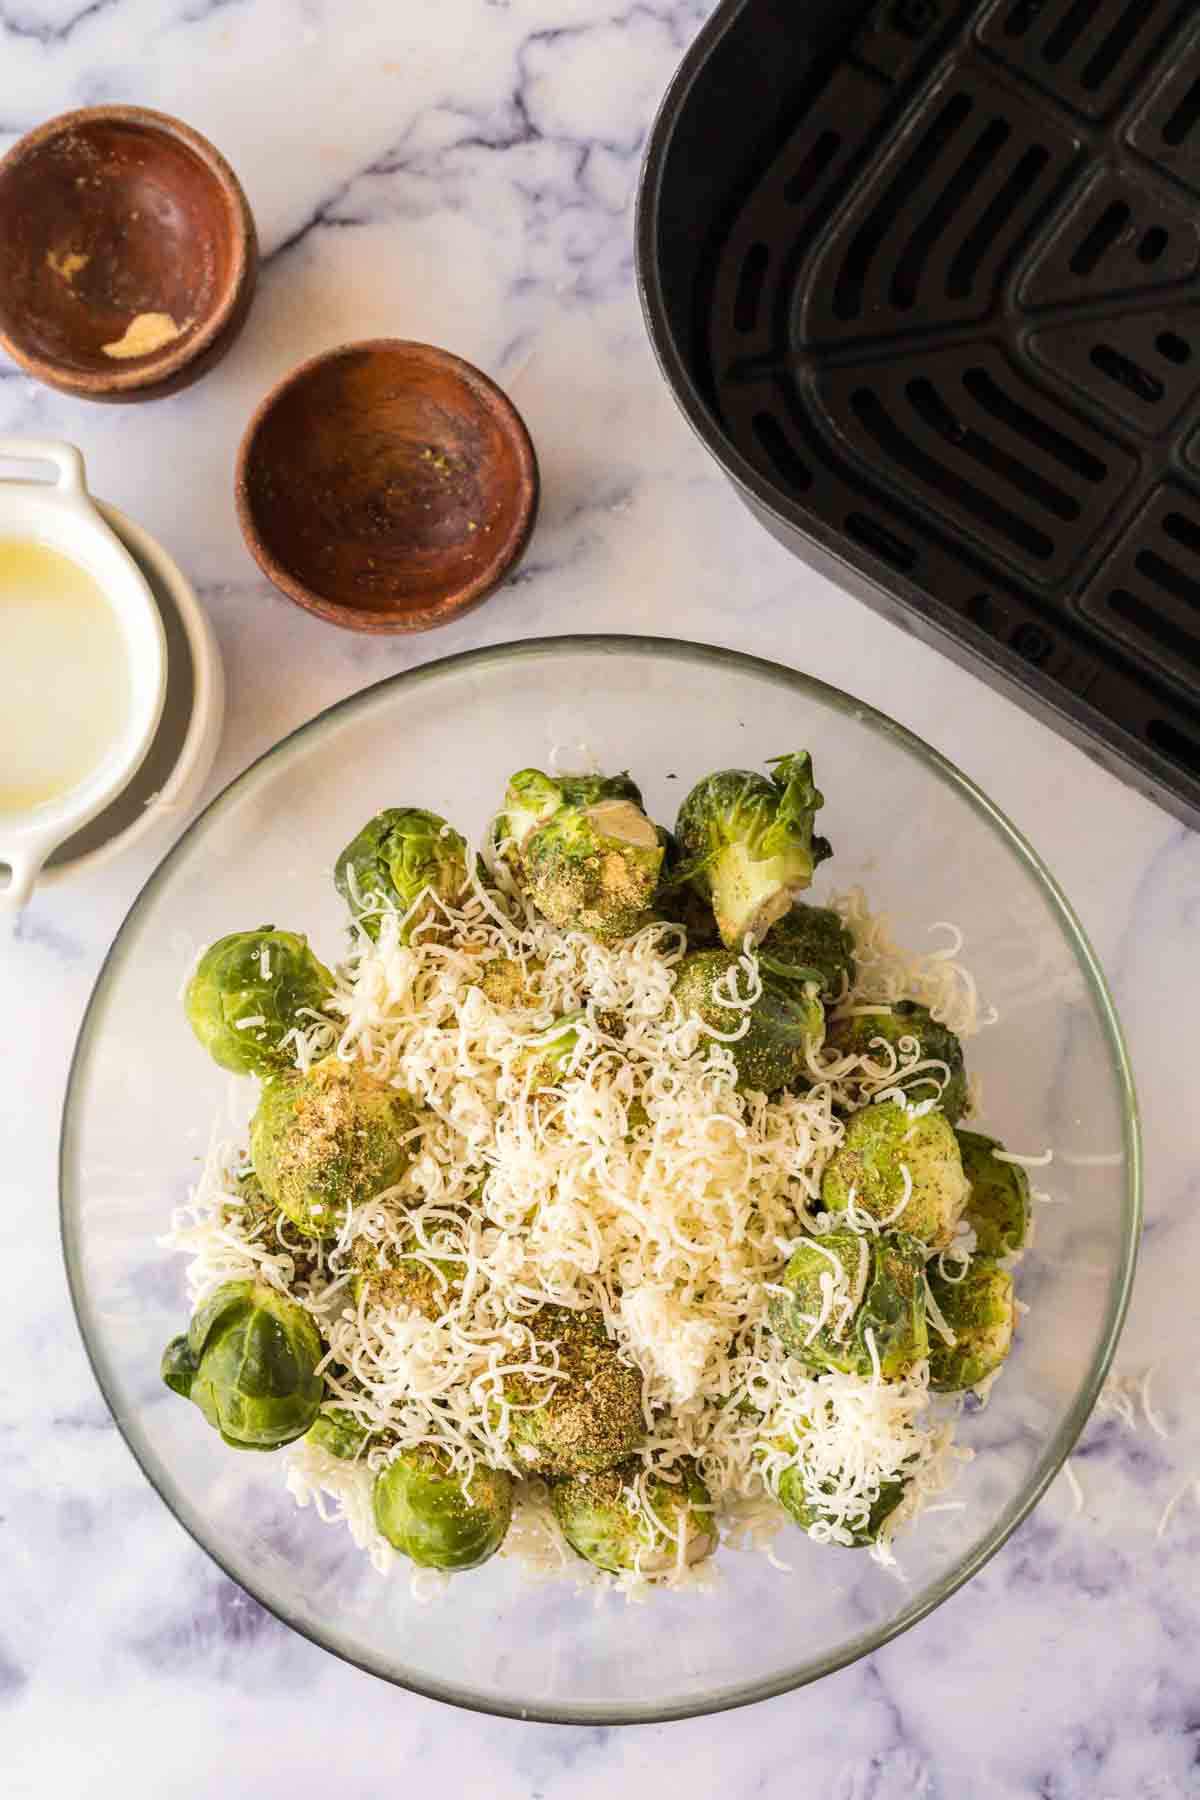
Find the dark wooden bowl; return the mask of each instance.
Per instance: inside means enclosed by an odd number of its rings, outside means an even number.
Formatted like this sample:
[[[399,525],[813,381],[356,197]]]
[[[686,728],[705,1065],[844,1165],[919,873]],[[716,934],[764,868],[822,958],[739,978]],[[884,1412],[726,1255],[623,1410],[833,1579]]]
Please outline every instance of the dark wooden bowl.
[[[173,117],[132,106],[103,106],[60,115],[23,137],[0,162],[0,347],[39,380],[78,397],[101,401],[139,401],[170,394],[197,379],[228,351],[244,323],[256,282],[258,258],[254,222],[242,188],[227,163],[207,140]]]
[[[539,492],[538,466],[527,428],[506,395],[478,369],[442,349],[400,340],[375,340],[338,348],[301,365],[269,394],[252,419],[240,447],[235,485],[239,519],[249,550],[270,580],[296,603],[329,622],[362,632],[393,633],[431,629],[479,603],[515,568],[533,531]]]

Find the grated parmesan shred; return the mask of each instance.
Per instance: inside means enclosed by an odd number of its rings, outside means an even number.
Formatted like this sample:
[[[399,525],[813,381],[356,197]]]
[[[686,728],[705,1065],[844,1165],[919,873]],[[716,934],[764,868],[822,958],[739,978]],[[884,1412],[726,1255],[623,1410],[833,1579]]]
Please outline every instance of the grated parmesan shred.
[[[892,1536],[947,1490],[964,1452],[954,1444],[952,1418],[935,1415],[925,1363],[892,1383],[802,1370],[764,1328],[766,1305],[791,1249],[831,1223],[815,1210],[823,1168],[844,1134],[835,1106],[871,1082],[881,1095],[912,1068],[902,1058],[838,1058],[804,1095],[739,1093],[730,1040],[680,1013],[671,985],[687,941],[677,925],[653,924],[615,947],[557,930],[476,886],[459,911],[427,896],[408,944],[395,914],[380,914],[377,941],[359,930],[327,1011],[296,1026],[287,1039],[300,1069],[333,1050],[411,1095],[423,1114],[411,1164],[396,1187],[348,1216],[338,1240],[324,1244],[252,1223],[235,1178],[243,1158],[226,1138],[214,1141],[193,1197],[175,1213],[168,1243],[191,1254],[187,1283],[193,1304],[224,1280],[257,1276],[290,1293],[311,1311],[329,1348],[323,1368],[330,1400],[388,1440],[349,1464],[304,1441],[289,1449],[286,1482],[297,1503],[346,1528],[382,1574],[397,1558],[373,1526],[370,1483],[397,1446],[438,1445],[468,1479],[478,1460],[518,1477],[518,1507],[502,1552],[530,1572],[643,1599],[654,1585],[710,1587],[714,1563],[687,1565],[682,1541],[664,1573],[606,1576],[574,1556],[562,1540],[545,1494],[511,1450],[506,1374],[553,1382],[558,1354],[528,1323],[544,1303],[600,1309],[612,1338],[643,1373],[648,1437],[642,1461],[668,1475],[682,1457],[695,1457],[712,1494],[723,1542],[766,1552],[787,1518],[776,1498],[780,1474],[793,1463],[823,1514],[809,1536],[848,1543],[889,1481],[904,1479],[907,1495],[872,1554],[893,1564]],[[855,937],[860,975],[843,1011],[914,998],[964,1037],[988,1024],[953,928],[949,945],[909,960],[857,890],[832,902]],[[462,1264],[462,1281],[445,1285],[440,1319],[353,1300],[358,1240],[369,1243],[374,1267],[395,1266],[403,1256]],[[865,1242],[854,1293],[834,1256],[814,1328],[852,1316],[869,1259]],[[749,949],[732,973],[721,1003],[746,1011],[761,991],[756,958]],[[576,1036],[569,1063],[546,1087],[538,1059],[568,1013]],[[519,1003],[500,1004],[479,984],[497,963],[517,967]]]

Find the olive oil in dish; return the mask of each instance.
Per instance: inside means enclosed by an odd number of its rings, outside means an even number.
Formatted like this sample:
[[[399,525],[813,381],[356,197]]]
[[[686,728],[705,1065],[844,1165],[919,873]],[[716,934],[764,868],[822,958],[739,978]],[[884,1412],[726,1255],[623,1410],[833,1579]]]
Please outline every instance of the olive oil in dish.
[[[125,633],[101,586],[81,564],[41,541],[0,537],[0,812],[26,811],[62,797],[80,784],[119,743],[133,698]]]

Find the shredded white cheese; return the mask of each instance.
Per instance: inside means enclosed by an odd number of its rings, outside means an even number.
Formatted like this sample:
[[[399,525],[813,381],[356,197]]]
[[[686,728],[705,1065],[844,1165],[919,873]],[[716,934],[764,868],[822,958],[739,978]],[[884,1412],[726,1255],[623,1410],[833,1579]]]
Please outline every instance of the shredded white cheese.
[[[330,1399],[395,1446],[439,1445],[468,1478],[478,1459],[519,1479],[516,1518],[503,1550],[531,1569],[644,1596],[646,1576],[603,1577],[564,1546],[542,1488],[513,1449],[504,1377],[515,1372],[552,1383],[558,1355],[529,1322],[545,1303],[600,1310],[612,1337],[644,1376],[647,1470],[694,1457],[712,1493],[722,1538],[767,1548],[786,1518],[776,1499],[780,1475],[793,1465],[818,1513],[812,1538],[849,1543],[889,1484],[904,1481],[906,1497],[873,1552],[890,1563],[893,1531],[947,1489],[957,1459],[951,1419],[933,1416],[926,1363],[895,1382],[826,1374],[803,1370],[765,1329],[766,1306],[792,1247],[811,1236],[823,1168],[844,1134],[836,1106],[863,1080],[864,1058],[844,1058],[805,1094],[740,1093],[728,1040],[681,1013],[672,991],[674,969],[687,947],[679,927],[654,924],[616,946],[561,932],[478,889],[458,911],[426,898],[409,944],[395,915],[380,914],[377,942],[360,931],[325,1018],[313,1014],[287,1036],[299,1068],[332,1049],[412,1096],[420,1111],[411,1164],[395,1188],[348,1215],[337,1241],[318,1244],[281,1225],[253,1227],[232,1175],[239,1159],[228,1144],[215,1144],[194,1197],[176,1214],[170,1243],[192,1254],[188,1283],[194,1302],[222,1281],[254,1274],[289,1292],[311,1311],[330,1350],[323,1369]],[[984,1023],[973,979],[956,958],[961,942],[908,961],[857,891],[835,903],[856,938],[861,973],[849,1007],[914,997],[961,1035]],[[382,1573],[396,1561],[370,1516],[370,1484],[389,1448],[347,1464],[304,1442],[289,1451],[287,1483],[297,1502],[344,1526]],[[440,1318],[354,1299],[353,1276],[365,1242],[378,1268],[415,1255],[443,1285]],[[852,1320],[870,1261],[865,1241],[853,1283],[834,1256],[813,1331]],[[755,956],[744,955],[721,1002],[745,1011],[762,991]],[[710,1564],[688,1565],[682,1544],[654,1582],[703,1587],[714,1579]],[[547,1075],[544,1058],[567,1014],[575,1036],[568,1060]],[[885,1224],[899,1222],[912,1189],[907,1169],[904,1197]],[[461,1264],[461,1276],[447,1283],[435,1263]],[[879,1079],[892,1083],[897,1063],[891,1052]],[[496,987],[487,978],[504,970],[520,978]]]

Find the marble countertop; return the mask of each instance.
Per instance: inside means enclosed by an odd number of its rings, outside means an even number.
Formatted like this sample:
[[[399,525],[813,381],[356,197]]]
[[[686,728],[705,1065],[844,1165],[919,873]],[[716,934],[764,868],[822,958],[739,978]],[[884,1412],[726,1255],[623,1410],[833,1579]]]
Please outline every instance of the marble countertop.
[[[1092,1420],[1074,1460],[1083,1510],[1062,1479],[1003,1552],[942,1611],[883,1652],[811,1690],[717,1719],[626,1731],[525,1726],[462,1715],[388,1688],[298,1639],[229,1584],[168,1516],[118,1438],[89,1373],[70,1313],[57,1238],[54,1149],[72,1039],[103,954],[162,843],[34,900],[14,939],[0,943],[6,1079],[0,1088],[0,1254],[8,1278],[0,1323],[0,1770],[5,1798],[73,1793],[178,1800],[257,1793],[354,1796],[420,1789],[519,1800],[676,1792],[831,1799],[1164,1800],[1200,1793],[1200,1493],[1186,1493],[1160,1538],[1162,1508],[1200,1466],[1200,1425],[1191,1392],[1198,1340],[1192,1257],[1200,1254],[1200,1128],[1185,1025],[1200,1000],[1200,841],[1009,704],[803,568],[754,525],[676,412],[647,347],[632,279],[632,209],[640,149],[656,101],[708,7],[693,0],[458,0],[373,6],[301,0],[0,0],[0,148],[48,114],[100,100],[135,101],[182,114],[218,143],[242,176],[260,225],[265,268],[249,327],[228,360],[193,392],[137,410],[95,408],[59,397],[0,365],[0,432],[72,439],[85,451],[94,488],[159,536],[197,582],[226,657],[231,711],[210,794],[287,730],[341,696],[412,664],[477,645],[554,632],[632,630],[690,637],[770,655],[856,692],[934,742],[995,797],[1057,871],[1108,969],[1128,1032],[1144,1105],[1148,1182],[1144,1254],[1117,1369],[1132,1379],[1159,1363],[1152,1399],[1169,1438],[1110,1413]],[[476,614],[432,636],[372,642],[336,632],[291,607],[259,578],[239,539],[230,492],[234,445],[256,400],[287,367],[338,341],[393,333],[455,348],[509,386],[537,441],[545,480],[541,524],[521,576]]]

